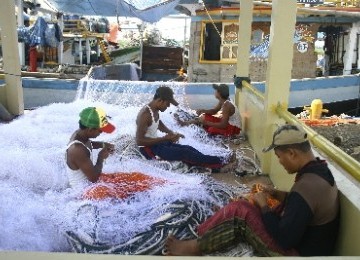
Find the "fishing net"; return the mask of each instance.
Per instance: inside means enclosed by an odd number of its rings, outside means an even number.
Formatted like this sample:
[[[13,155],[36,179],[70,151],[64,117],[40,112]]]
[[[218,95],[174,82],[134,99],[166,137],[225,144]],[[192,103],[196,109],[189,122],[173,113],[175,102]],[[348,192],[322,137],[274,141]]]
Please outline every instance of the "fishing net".
[[[2,169],[0,176],[2,182],[0,202],[2,206],[1,217],[4,221],[0,225],[2,230],[0,250],[67,252],[73,250],[77,252],[107,252],[143,254],[160,254],[165,238],[169,232],[173,232],[180,238],[194,237],[194,230],[199,222],[213,214],[213,207],[222,207],[236,193],[243,193],[247,188],[242,186],[234,187],[216,183],[207,173],[207,169],[193,168],[179,162],[168,162],[160,160],[145,160],[139,152],[135,144],[136,117],[141,107],[152,99],[157,86],[166,85],[172,88],[182,110],[189,111],[184,85],[173,82],[156,82],[148,83],[140,82],[100,81],[92,79],[83,79],[79,87],[78,96],[72,103],[56,103],[29,111],[8,124],[1,125],[0,132]],[[103,108],[111,118],[110,121],[118,128],[110,135],[101,135],[96,141],[114,142],[116,149],[115,154],[106,159],[103,169],[103,173],[131,173],[136,172],[148,175],[150,180],[162,179],[166,182],[141,189],[136,188],[121,198],[107,198],[99,200],[83,199],[80,193],[68,188],[67,169],[64,158],[65,150],[70,136],[78,127],[78,116],[83,107],[98,106]],[[173,115],[179,109],[171,106],[161,114],[162,121],[171,129],[175,129],[186,136],[179,143],[192,146],[203,153],[223,157],[227,156],[233,151],[220,139],[212,138],[200,128],[195,126],[180,128]],[[240,255],[247,251],[240,249]],[[20,232],[22,236],[13,236]],[[98,151],[94,151],[95,159]]]
[[[205,190],[209,197],[197,200],[176,200],[160,206],[161,215],[143,232],[138,233],[133,237],[125,242],[116,244],[105,241],[99,238],[105,234],[99,234],[105,232],[101,228],[100,222],[104,221],[103,210],[99,210],[97,206],[88,204],[81,208],[77,213],[77,219],[84,218],[88,220],[92,218],[95,219],[92,223],[97,223],[89,230],[82,229],[67,231],[66,235],[70,244],[75,252],[82,253],[116,254],[135,255],[159,255],[164,254],[164,246],[167,236],[171,234],[182,240],[192,239],[197,238],[196,227],[212,215],[214,206],[224,205],[237,194],[249,191],[245,188],[236,188],[221,184],[211,179],[204,178],[202,183],[205,187]],[[230,250],[230,255],[241,255],[252,254],[252,248],[245,244],[241,244],[234,249]],[[118,212],[114,211],[108,218],[114,218],[124,212]]]

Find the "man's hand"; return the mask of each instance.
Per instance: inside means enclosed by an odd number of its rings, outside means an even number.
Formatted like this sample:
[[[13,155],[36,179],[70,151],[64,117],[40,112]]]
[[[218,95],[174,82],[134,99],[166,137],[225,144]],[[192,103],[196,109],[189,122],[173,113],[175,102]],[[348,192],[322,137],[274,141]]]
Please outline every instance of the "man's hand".
[[[267,200],[268,194],[264,192],[259,192],[254,194],[253,193],[252,198],[254,202],[259,208],[263,208],[263,207],[267,206]]]
[[[165,139],[174,143],[179,142],[177,141],[181,138],[184,138],[184,135],[177,133],[170,133],[166,135],[165,138]]]
[[[198,109],[200,110],[195,110],[196,114],[199,115],[203,114],[204,112],[204,110],[202,109]]]
[[[203,115],[200,115],[198,119],[199,123],[204,124],[205,122],[205,114],[201,114]]]
[[[109,143],[107,142],[103,142],[103,149],[106,148],[109,152],[111,154],[115,151],[115,147],[114,144]]]
[[[184,135],[179,133],[174,133],[180,138],[185,138],[185,136]]]
[[[114,145],[106,142],[103,142],[103,147],[100,151],[98,157],[99,158],[103,160],[107,159],[109,155],[114,153],[115,149]]]

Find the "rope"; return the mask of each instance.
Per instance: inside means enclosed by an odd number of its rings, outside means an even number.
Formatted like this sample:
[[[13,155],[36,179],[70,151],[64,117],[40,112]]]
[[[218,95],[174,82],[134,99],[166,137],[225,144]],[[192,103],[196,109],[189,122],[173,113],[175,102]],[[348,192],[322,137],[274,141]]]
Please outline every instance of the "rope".
[[[215,23],[212,18],[203,0],[201,0],[201,4],[202,3],[209,18],[216,31],[220,37],[221,39],[221,34],[216,25],[215,24]]]

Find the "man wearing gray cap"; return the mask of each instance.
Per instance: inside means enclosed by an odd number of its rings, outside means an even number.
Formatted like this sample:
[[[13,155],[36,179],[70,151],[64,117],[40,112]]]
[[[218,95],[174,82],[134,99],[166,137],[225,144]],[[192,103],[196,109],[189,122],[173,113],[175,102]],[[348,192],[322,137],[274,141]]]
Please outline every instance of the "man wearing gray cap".
[[[203,223],[197,227],[198,238],[194,240],[180,241],[173,236],[169,237],[166,243],[167,252],[171,255],[195,255],[208,254],[231,247],[242,241],[250,243],[258,254],[264,256],[289,255],[314,256],[330,256],[334,248],[339,226],[339,207],[338,190],[334,178],[325,161],[315,158],[305,132],[299,127],[292,125],[282,125],[275,131],[271,145],[263,150],[265,153],[273,149],[280,163],[290,175],[296,173],[295,182],[289,192],[281,191],[268,187],[262,186],[260,192],[254,194],[252,198],[256,206],[243,199],[230,203],[221,209]],[[275,208],[269,208],[267,200],[270,196],[278,200],[282,204]]]

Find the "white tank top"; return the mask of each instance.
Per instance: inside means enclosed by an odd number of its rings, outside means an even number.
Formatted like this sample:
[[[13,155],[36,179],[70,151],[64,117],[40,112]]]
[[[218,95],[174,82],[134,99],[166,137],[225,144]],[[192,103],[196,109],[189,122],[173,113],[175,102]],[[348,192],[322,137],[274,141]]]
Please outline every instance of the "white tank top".
[[[76,170],[73,170],[68,167],[67,169],[67,173],[69,182],[71,188],[79,189],[83,190],[82,189],[91,184],[87,177],[80,169]],[[90,149],[83,143],[77,140],[73,140],[75,141],[70,142],[67,147],[66,150],[72,145],[76,143],[81,144],[90,152],[90,158],[92,162],[93,160],[93,158],[92,149]]]
[[[223,104],[221,108],[221,112],[223,109],[223,107],[226,102],[230,102],[234,107],[235,108],[235,112],[229,117],[229,124],[235,126],[239,128],[241,128],[241,119],[240,115],[239,110],[235,104],[230,100],[226,100]]]
[[[158,137],[157,136],[157,134],[160,118],[156,123],[152,109],[151,110],[150,106],[146,105],[146,106],[149,110],[152,118],[152,123],[148,128],[145,134],[145,137],[154,138]]]

